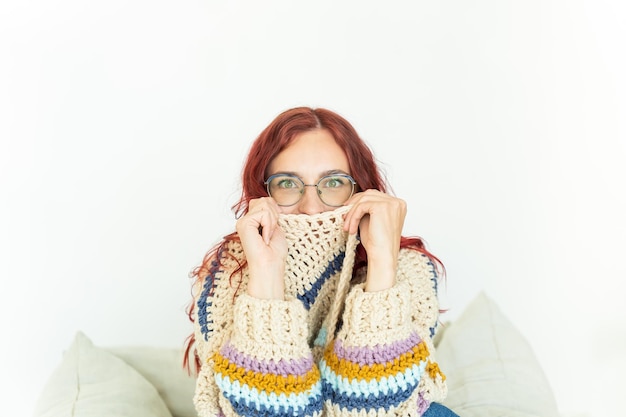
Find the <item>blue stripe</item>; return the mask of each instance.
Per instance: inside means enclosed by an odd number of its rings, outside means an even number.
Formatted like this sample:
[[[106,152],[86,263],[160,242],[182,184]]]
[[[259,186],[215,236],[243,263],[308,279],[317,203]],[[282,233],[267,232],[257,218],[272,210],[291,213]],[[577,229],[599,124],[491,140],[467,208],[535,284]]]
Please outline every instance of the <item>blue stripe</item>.
[[[208,275],[204,279],[203,289],[196,303],[198,310],[198,321],[201,331],[204,336],[205,341],[208,341],[209,335],[211,331],[208,327],[209,324],[213,324],[213,320],[211,320],[208,310],[212,305],[212,301],[210,299],[215,282],[215,278],[216,274],[222,272],[219,268],[219,264],[216,260],[212,260]],[[221,257],[222,250],[217,254],[217,258]]]
[[[436,268],[431,258],[424,254],[420,255],[428,259],[427,263],[430,267],[431,276],[431,280],[433,284],[433,288],[435,292],[435,295],[438,295],[438,279],[439,279]],[[429,328],[430,337],[433,338],[436,332],[437,327],[438,323],[437,324],[438,320],[436,320],[433,327]]]
[[[407,389],[380,395],[369,395],[361,393],[352,393],[354,394],[341,393],[334,391],[331,385],[324,380],[322,391],[325,399],[329,400],[340,408],[345,408],[349,411],[356,410],[368,413],[372,410],[378,410],[383,409],[388,410],[392,407],[397,407],[404,402],[411,396],[417,387],[417,385],[407,386]]]
[[[278,394],[264,391],[260,392],[255,388],[251,388],[237,380],[231,381],[230,378],[217,374],[215,378],[216,383],[237,414],[243,416],[260,416],[275,417],[288,415],[297,416],[310,416],[321,413],[323,406],[321,390],[321,385],[319,382],[306,392],[298,394]]]
[[[320,372],[325,383],[330,386],[333,392],[348,395],[355,395],[361,397],[390,397],[402,391],[412,391],[418,386],[426,367],[427,361],[422,361],[418,364],[414,364],[410,367],[394,375],[371,379],[369,382],[365,380],[356,378],[349,379],[338,375],[327,365],[325,361],[320,361]]]
[[[323,405],[321,401],[318,401],[304,408],[295,408],[291,407],[287,408],[269,409],[266,408],[253,403],[248,404],[244,403],[239,403],[235,397],[225,395],[225,397],[231,404],[236,414],[242,416],[277,417],[283,417],[288,415],[295,416],[312,416],[321,414]]]
[[[311,306],[315,301],[317,296],[323,285],[328,279],[341,269],[345,255],[345,251],[341,251],[334,259],[330,261],[326,268],[317,280],[312,285],[311,289],[303,294],[298,294],[297,297],[303,304],[306,309],[309,310]]]

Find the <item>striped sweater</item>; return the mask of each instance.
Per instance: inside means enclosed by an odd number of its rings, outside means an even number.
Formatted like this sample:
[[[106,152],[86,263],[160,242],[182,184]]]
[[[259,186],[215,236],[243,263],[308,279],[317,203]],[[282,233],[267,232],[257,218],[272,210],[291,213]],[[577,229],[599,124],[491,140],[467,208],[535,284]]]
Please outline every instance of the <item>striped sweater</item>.
[[[207,277],[194,286],[196,350],[202,362],[196,385],[194,401],[199,416],[421,416],[432,401],[441,401],[446,395],[445,378],[435,360],[432,340],[438,320],[437,277],[434,265],[428,257],[414,250],[404,249],[400,252],[396,285],[388,290],[367,293],[363,290],[364,270],[357,271],[357,283],[351,282],[357,238],[342,231],[342,215],[347,207],[316,215],[281,215],[279,225],[285,231],[289,249],[286,263],[284,300],[261,300],[247,295],[248,274],[245,268],[239,273],[232,275],[245,256],[239,242],[230,242],[222,253],[217,254]]]

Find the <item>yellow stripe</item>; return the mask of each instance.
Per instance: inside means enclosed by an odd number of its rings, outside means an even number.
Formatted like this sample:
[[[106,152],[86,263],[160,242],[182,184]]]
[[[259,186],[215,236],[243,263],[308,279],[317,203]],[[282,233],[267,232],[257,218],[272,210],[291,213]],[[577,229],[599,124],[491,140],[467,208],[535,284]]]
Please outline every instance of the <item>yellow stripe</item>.
[[[331,345],[326,351],[324,357],[326,363],[329,367],[336,375],[350,379],[358,378],[360,380],[370,381],[374,379],[378,380],[383,377],[387,377],[395,375],[404,371],[412,366],[421,362],[429,356],[428,348],[424,342],[420,342],[419,344],[413,347],[411,351],[405,353],[393,360],[385,363],[362,366],[344,359],[339,359],[334,353]]]
[[[437,375],[441,375],[442,381],[446,381],[446,376],[444,375],[440,369],[438,364],[434,362],[428,361],[428,363],[426,369],[432,379],[436,379]]]
[[[229,361],[217,352],[214,356],[214,366],[215,372],[246,385],[258,389],[259,391],[272,392],[278,394],[286,393],[284,394],[301,393],[307,391],[316,383],[320,380],[320,374],[318,368],[314,366],[311,370],[304,375],[300,376],[290,375],[286,377],[278,375],[260,373],[244,369]]]

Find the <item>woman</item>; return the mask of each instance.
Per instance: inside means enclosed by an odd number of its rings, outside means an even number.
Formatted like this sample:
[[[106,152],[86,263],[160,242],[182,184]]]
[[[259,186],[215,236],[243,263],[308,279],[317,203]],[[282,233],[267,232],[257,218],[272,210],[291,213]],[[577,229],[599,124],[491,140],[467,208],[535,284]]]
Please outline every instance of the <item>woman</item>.
[[[437,270],[444,268],[419,239],[401,236],[407,208],[404,201],[386,193],[386,187],[372,153],[347,120],[330,110],[299,107],[282,112],[260,135],[252,145],[243,170],[241,199],[233,208],[237,216],[236,230],[208,252],[200,266],[194,270],[193,300],[188,313],[194,324],[194,334],[189,338],[188,352],[192,351],[199,370],[194,400],[199,416],[287,415],[324,416],[378,415],[383,416],[456,416],[439,403],[446,395],[445,377],[435,362],[433,342],[439,311],[437,299]]]

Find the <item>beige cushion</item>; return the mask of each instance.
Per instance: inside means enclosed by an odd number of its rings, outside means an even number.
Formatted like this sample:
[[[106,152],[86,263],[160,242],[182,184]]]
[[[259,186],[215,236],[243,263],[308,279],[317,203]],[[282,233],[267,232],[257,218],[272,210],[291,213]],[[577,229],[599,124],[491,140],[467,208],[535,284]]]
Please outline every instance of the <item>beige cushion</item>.
[[[466,308],[460,317],[446,327],[437,343],[437,358],[442,370],[447,377],[449,392],[444,404],[453,410],[462,417],[493,417],[497,416],[518,417],[550,417],[559,416],[553,392],[539,363],[529,343],[513,324],[505,317],[496,303],[484,293],[480,293]]]
[[[183,354],[182,349],[139,346],[128,346],[126,347],[112,347],[106,349],[122,359],[136,370],[149,382],[155,387],[169,409],[173,417],[198,417],[193,402],[193,398],[195,387],[195,378],[183,369]]]
[[[78,332],[72,344],[64,354],[61,362],[50,377],[41,394],[35,407],[34,417],[87,417],[104,416],[127,417],[171,417],[170,412],[154,386],[135,370],[122,360],[110,353],[95,346],[82,332]]]

